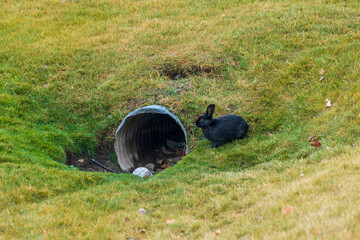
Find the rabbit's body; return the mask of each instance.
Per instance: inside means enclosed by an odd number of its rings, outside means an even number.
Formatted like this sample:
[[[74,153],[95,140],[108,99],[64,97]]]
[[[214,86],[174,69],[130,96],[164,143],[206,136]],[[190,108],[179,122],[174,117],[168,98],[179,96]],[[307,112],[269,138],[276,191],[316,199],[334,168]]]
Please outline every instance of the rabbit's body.
[[[237,139],[243,139],[246,135],[249,129],[249,124],[241,117],[237,115],[227,115],[217,118],[213,119],[212,115],[215,109],[215,104],[210,104],[205,115],[200,116],[196,122],[196,125],[202,129],[204,135],[208,140],[212,142],[212,147],[215,148],[221,144],[224,143],[233,141]]]

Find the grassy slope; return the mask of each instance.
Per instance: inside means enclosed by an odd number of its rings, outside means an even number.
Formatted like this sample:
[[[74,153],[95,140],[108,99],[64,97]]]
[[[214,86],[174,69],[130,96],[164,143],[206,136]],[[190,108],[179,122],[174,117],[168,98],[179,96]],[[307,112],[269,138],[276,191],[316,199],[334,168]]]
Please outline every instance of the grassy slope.
[[[75,237],[102,238],[215,238],[217,229],[224,238],[261,238],[316,237],[321,238],[338,237],[359,238],[358,181],[359,157],[356,153],[360,130],[359,57],[359,4],[355,1],[188,1],[176,2],[154,1],[121,2],[113,1],[16,1],[3,1],[0,10],[0,165],[0,237],[9,238],[71,238]],[[111,140],[114,129],[128,112],[145,104],[163,104],[179,116],[188,130],[195,150],[178,165],[144,181],[129,175],[121,175],[79,172],[63,165],[66,151],[93,153],[99,136],[105,134]],[[192,123],[211,101],[217,104],[216,115],[235,113],[242,115],[252,126],[249,138],[210,151],[208,141],[196,141],[202,134]],[[197,68],[211,69],[213,73],[196,75],[175,82],[159,74],[163,65],[190,71]],[[318,136],[323,145],[319,150],[309,146],[306,140],[309,134]],[[282,215],[281,208],[291,204],[295,210],[289,215]],[[135,211],[141,207],[155,211],[140,217]],[[332,108],[325,108],[326,97],[333,102]],[[325,70],[324,79],[320,82],[320,68]],[[176,219],[174,224],[166,224],[166,219]],[[174,90],[187,88],[179,93]]]

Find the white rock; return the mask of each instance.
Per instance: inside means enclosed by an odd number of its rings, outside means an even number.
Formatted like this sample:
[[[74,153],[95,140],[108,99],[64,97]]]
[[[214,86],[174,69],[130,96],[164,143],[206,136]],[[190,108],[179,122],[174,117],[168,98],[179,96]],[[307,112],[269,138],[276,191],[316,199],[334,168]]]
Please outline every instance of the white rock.
[[[139,167],[135,169],[132,174],[143,178],[145,177],[149,177],[153,175],[152,174],[147,168],[143,167]]]

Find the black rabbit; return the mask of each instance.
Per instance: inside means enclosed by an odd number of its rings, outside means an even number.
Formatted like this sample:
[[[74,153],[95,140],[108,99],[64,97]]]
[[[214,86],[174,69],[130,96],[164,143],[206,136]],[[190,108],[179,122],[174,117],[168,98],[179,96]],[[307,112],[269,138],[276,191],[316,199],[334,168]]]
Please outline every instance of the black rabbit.
[[[216,148],[223,143],[230,142],[236,139],[243,139],[246,135],[249,129],[249,124],[241,117],[237,115],[227,115],[223,116],[213,119],[213,114],[215,110],[215,104],[210,104],[207,108],[206,113],[198,118],[196,122],[196,126],[202,128],[203,133],[206,138],[212,142],[212,148]]]

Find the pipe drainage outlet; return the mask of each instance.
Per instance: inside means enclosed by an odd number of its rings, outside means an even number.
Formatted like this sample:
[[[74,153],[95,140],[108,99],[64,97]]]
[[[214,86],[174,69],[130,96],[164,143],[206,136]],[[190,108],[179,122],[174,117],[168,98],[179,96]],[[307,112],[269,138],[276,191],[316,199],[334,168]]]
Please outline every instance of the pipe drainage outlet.
[[[187,137],[185,129],[178,118],[164,107],[157,105],[152,105],[137,109],[126,116],[119,126],[116,132],[116,139],[114,145],[118,163],[124,172],[130,172],[139,167],[145,167],[153,173],[161,171],[166,168],[174,165],[187,153]]]

